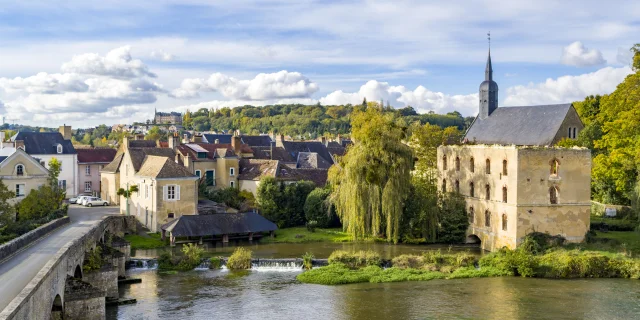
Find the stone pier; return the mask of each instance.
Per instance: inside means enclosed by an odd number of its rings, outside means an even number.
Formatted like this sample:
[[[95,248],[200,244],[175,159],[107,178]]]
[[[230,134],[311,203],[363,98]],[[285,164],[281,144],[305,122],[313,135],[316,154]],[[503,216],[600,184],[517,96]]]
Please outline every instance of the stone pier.
[[[94,287],[99,288],[105,291],[105,297],[111,299],[115,299],[119,298],[118,285],[118,268],[110,263],[105,263],[101,269],[97,270],[85,271],[82,280],[90,284]]]
[[[69,277],[68,276],[65,289],[64,318],[60,317],[59,319],[82,320],[105,319],[105,293],[104,291],[94,287],[87,283],[75,278]]]

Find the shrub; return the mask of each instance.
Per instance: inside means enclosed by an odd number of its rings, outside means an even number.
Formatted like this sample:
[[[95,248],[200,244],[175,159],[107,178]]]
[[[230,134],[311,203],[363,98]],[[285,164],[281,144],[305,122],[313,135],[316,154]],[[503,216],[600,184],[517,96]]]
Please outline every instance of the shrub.
[[[371,251],[359,251],[354,253],[341,250],[336,250],[329,256],[328,261],[331,264],[336,263],[340,263],[350,268],[358,268],[366,266],[379,266],[382,261],[378,253]]]
[[[251,250],[246,249],[242,247],[238,247],[229,258],[227,262],[227,268],[234,270],[247,269],[251,269],[251,262],[252,254]]]
[[[393,267],[401,269],[412,268],[417,269],[421,268],[424,264],[423,258],[420,256],[412,255],[404,254],[406,255],[401,255],[393,258],[391,263]]]
[[[317,221],[313,220],[306,222],[306,227],[309,232],[315,232],[315,230],[318,224]]]
[[[312,265],[314,257],[315,256],[311,253],[307,252],[302,256],[303,262],[303,267],[305,270],[309,270],[312,269]]]
[[[308,221],[317,221],[317,226],[320,228],[328,228],[339,224],[337,216],[333,207],[327,200],[331,192],[327,189],[323,188],[316,188],[308,195],[304,204],[304,208],[305,216]]]
[[[104,260],[102,256],[102,250],[100,246],[96,246],[94,249],[89,251],[85,256],[85,260],[82,267],[84,271],[86,271],[99,270],[102,266],[104,262]]]
[[[209,260],[210,263],[209,266],[210,269],[220,269],[222,264],[222,260],[218,257],[211,257]]]
[[[538,260],[536,256],[523,250],[512,250],[504,248],[496,252],[486,255],[480,259],[479,264],[481,268],[488,267],[497,269],[500,272],[511,275],[519,275],[523,277],[531,277],[535,275],[535,270],[538,265]]]

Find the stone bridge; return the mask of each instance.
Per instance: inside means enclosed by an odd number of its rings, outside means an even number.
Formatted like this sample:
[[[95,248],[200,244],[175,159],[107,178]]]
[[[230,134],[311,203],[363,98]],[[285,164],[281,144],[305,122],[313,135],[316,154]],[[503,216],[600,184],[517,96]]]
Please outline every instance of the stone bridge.
[[[115,285],[115,294],[117,299],[117,279],[120,267],[124,273],[124,261],[129,258],[129,245],[120,243],[112,246],[123,253],[118,255],[117,259],[121,260],[121,267],[117,266],[101,269],[91,274],[85,274],[82,267],[87,253],[91,251],[100,243],[104,243],[113,235],[121,236],[125,233],[135,232],[136,226],[135,216],[108,216],[93,226],[87,233],[62,247],[47,263],[11,303],[4,310],[0,315],[0,319],[60,319],[64,318],[85,319],[104,318],[105,296],[109,297]]]

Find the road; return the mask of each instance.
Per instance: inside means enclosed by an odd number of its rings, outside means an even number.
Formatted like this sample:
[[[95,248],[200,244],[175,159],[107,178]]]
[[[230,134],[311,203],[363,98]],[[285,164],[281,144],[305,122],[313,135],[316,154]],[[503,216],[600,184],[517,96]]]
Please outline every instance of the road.
[[[111,214],[118,214],[118,207],[96,207],[88,208],[77,205],[70,205],[68,213],[71,220],[69,224],[54,231],[44,238],[0,264],[0,311],[4,309],[23,289],[58,251],[62,247],[70,241],[82,235],[104,216]]]

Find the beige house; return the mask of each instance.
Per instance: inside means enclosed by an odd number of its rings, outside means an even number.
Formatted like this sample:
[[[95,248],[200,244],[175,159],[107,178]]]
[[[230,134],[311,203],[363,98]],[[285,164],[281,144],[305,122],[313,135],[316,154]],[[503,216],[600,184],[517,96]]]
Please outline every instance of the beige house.
[[[45,184],[46,184],[49,172],[40,162],[29,155],[19,147],[13,153],[8,156],[0,157],[0,178],[10,191],[15,191],[15,198],[9,200],[11,204],[15,204],[23,199],[33,190]]]
[[[231,144],[190,143],[181,145],[176,148],[177,162],[183,164],[188,171],[202,179],[205,186],[214,188],[218,188],[238,187],[239,165],[239,159],[238,154],[242,152],[240,142],[233,143],[234,139]]]
[[[198,177],[194,175],[181,164],[175,162],[176,156],[173,140],[169,142],[169,148],[145,147],[138,148],[125,138],[119,151],[114,160],[101,171],[103,199],[120,205],[121,214],[128,214],[136,216],[138,220],[153,232],[160,231],[160,226],[183,215],[197,215],[198,189]],[[127,189],[132,185],[137,185],[139,191],[135,193],[128,199],[117,196],[117,189]]]
[[[467,132],[462,145],[439,146],[438,151],[438,169],[441,181],[440,191],[461,193],[466,200],[470,226],[467,233],[469,241],[480,241],[483,249],[494,250],[504,247],[515,248],[528,233],[540,232],[564,236],[569,242],[579,242],[583,240],[590,223],[590,190],[591,156],[589,149],[574,148],[570,149],[553,146],[561,139],[575,139],[583,126],[572,104],[497,108],[497,84],[493,82],[491,61],[489,56],[485,73],[485,80],[480,87],[480,111],[474,122]]]

